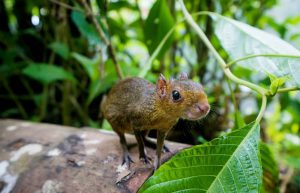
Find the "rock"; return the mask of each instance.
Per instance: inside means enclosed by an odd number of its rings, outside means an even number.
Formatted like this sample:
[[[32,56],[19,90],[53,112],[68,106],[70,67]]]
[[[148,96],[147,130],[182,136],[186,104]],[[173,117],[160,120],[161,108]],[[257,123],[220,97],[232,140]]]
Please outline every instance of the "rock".
[[[121,166],[122,152],[119,142],[118,136],[113,132],[88,128],[75,128],[50,124],[45,124],[33,123],[16,120],[5,119],[0,121],[0,192],[3,193],[64,193],[72,193],[77,192],[88,193],[101,192],[106,193],[135,192],[153,172],[153,166],[147,166],[139,161],[138,150],[134,136],[130,135],[126,135],[127,140],[130,147],[130,154],[135,162],[130,169]],[[165,142],[173,153],[179,150],[187,147],[187,145],[175,143]],[[155,155],[155,150],[147,149],[148,154],[154,161]],[[163,156],[163,161],[169,158],[174,154],[166,152]]]

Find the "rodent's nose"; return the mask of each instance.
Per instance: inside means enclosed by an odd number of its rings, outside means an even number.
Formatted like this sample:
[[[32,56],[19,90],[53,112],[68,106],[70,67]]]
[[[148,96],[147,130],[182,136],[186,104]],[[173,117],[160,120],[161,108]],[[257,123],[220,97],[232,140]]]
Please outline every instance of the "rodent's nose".
[[[204,114],[208,113],[208,112],[210,108],[209,104],[198,104],[197,106],[200,112]]]

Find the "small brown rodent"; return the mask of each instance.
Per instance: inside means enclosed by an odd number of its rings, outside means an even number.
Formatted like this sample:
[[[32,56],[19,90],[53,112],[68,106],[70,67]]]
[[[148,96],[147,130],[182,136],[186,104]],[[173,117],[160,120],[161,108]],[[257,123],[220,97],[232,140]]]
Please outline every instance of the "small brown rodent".
[[[121,145],[123,149],[123,164],[126,163],[129,167],[132,160],[129,154],[124,133],[133,131],[137,140],[139,149],[140,159],[146,163],[149,163],[150,158],[146,155],[144,147],[145,145],[156,146],[156,155],[155,168],[159,168],[162,148],[163,148],[167,151],[169,150],[163,145],[165,137],[169,131],[177,122],[179,118],[193,120],[197,120],[202,118],[208,114],[210,107],[206,96],[201,85],[189,79],[185,73],[181,73],[179,79],[172,79],[167,81],[163,75],[160,75],[155,86],[142,78],[129,78],[122,80],[112,87],[112,88],[108,94],[103,100],[101,106],[102,113],[111,125],[114,131],[119,135]],[[155,129],[157,130],[157,143],[155,144],[147,139],[146,136],[150,130]]]

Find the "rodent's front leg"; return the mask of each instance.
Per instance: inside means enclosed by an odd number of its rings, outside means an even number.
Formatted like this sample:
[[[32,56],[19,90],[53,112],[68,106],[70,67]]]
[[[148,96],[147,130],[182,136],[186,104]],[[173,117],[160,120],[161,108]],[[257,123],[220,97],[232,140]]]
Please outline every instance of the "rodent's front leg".
[[[122,147],[123,152],[123,156],[122,165],[125,164],[126,164],[128,168],[130,168],[130,164],[134,162],[133,161],[130,156],[129,153],[127,146],[127,144],[125,136],[123,132],[117,132],[118,135],[120,139],[120,143]]]
[[[157,146],[156,142],[152,141],[148,138],[148,135],[149,131],[142,131],[142,135],[144,143],[145,146],[150,148],[155,149],[157,148]],[[163,151],[163,153],[170,152],[169,148],[164,144],[162,149]]]
[[[157,153],[155,164],[155,169],[158,169],[159,165],[160,167],[161,159],[161,154],[164,142],[164,140],[167,134],[167,132],[157,130],[157,142],[156,155]]]
[[[138,143],[139,152],[139,156],[140,160],[147,164],[150,164],[151,162],[151,158],[146,155],[144,142],[143,139],[142,133],[141,131],[137,129],[133,129],[134,131],[134,133]]]

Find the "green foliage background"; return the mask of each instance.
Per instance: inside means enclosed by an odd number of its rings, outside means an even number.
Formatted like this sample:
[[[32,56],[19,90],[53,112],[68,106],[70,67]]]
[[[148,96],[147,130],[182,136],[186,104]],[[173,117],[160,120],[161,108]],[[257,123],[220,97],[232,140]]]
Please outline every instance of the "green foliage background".
[[[88,14],[81,0],[48,1],[38,0],[5,0],[0,3],[0,118],[14,118],[76,126],[85,126],[100,127],[98,116],[99,104],[104,93],[119,79],[106,42],[100,38],[91,14]],[[160,72],[169,77],[175,76],[182,71],[188,72],[190,78],[203,83],[213,108],[208,118],[199,123],[179,122],[171,139],[178,139],[177,135],[188,135],[187,140],[194,144],[206,142],[224,133],[234,127],[241,128],[244,122],[249,123],[254,120],[260,107],[260,98],[245,88],[235,84],[229,83],[207,48],[189,25],[181,21],[168,39],[151,65],[145,78],[154,83]],[[112,45],[119,66],[125,76],[137,76],[145,69],[149,57],[172,27],[184,17],[174,0],[148,1],[144,0],[128,1],[118,1],[92,0],[90,4],[94,15],[106,38]],[[286,192],[299,191],[299,182],[300,176],[298,171],[300,163],[299,147],[300,97],[298,91],[281,94],[269,99],[267,111],[261,125],[262,138],[271,148],[263,151],[274,153],[276,162],[282,171],[293,170],[293,176],[289,181]],[[185,4],[189,12],[210,11],[232,18],[271,32],[294,45],[299,51],[300,45],[300,31],[295,29],[300,23],[300,15],[294,15],[278,21],[270,14],[270,10],[275,9],[280,2],[273,0],[239,1],[228,0],[220,1],[198,1],[186,0]],[[199,24],[222,57],[228,62],[235,53],[224,52],[224,41],[217,38],[211,17],[198,15],[193,18]],[[270,86],[270,79],[266,76],[258,74],[253,70],[237,66],[232,70],[237,76],[264,87]],[[183,128],[188,128],[188,134],[177,132]],[[270,183],[269,187],[283,188],[279,185]],[[242,42],[246,39],[239,36],[236,38]],[[104,124],[105,129],[109,129],[108,125]]]

